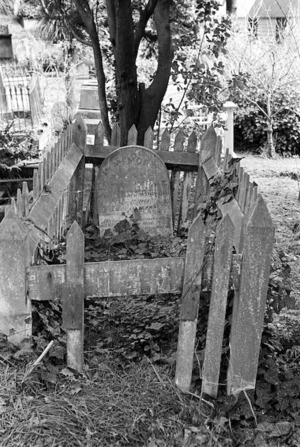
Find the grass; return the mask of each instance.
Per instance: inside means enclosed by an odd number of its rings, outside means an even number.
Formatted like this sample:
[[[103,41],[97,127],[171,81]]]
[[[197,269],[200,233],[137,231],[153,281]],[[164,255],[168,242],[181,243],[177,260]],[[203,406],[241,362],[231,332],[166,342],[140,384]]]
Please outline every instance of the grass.
[[[155,366],[145,358],[141,363],[120,367],[114,360],[99,361],[98,365],[91,368],[87,367],[84,376],[76,375],[71,371],[63,369],[58,380],[51,384],[42,380],[42,369],[37,369],[23,380],[29,367],[25,365],[6,365],[2,360],[0,368],[0,447],[24,446],[29,447],[120,446],[146,446],[150,447],[163,446],[212,446],[219,447],[234,445],[224,425],[211,421],[212,406],[208,405],[198,397],[180,394],[171,381],[169,373],[166,368]]]

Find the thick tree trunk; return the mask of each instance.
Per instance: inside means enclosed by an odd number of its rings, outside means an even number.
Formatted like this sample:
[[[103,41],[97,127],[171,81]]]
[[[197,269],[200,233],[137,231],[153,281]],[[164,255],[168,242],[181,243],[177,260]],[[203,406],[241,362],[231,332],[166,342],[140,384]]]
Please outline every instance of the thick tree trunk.
[[[114,0],[115,6],[115,33],[114,40],[115,47],[114,49],[116,65],[116,80],[119,122],[121,133],[121,145],[127,144],[127,137],[128,131],[133,124],[137,124],[139,113],[139,99],[137,83],[136,57],[134,43],[134,31],[131,4],[131,0]]]
[[[153,128],[165,94],[168,84],[171,71],[171,66],[173,54],[172,49],[172,44],[170,22],[170,12],[171,0],[159,0],[154,13],[154,18],[157,31],[158,41],[158,67],[155,76],[151,85],[146,90],[141,85],[140,93],[141,99],[140,116],[137,124],[138,134],[138,143],[141,144],[143,143],[144,134],[150,125]]]

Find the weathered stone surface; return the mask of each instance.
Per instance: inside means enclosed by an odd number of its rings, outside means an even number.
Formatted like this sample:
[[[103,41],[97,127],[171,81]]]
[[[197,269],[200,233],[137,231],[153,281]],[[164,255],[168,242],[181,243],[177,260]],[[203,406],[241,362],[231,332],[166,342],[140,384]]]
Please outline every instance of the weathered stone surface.
[[[139,228],[151,235],[160,235],[167,236],[172,234],[172,215],[170,189],[168,172],[163,162],[157,154],[151,150],[140,146],[127,146],[117,149],[106,158],[99,169],[96,180],[96,188],[100,233],[102,237],[106,230],[113,230],[114,226],[125,219],[131,224],[137,224]]]

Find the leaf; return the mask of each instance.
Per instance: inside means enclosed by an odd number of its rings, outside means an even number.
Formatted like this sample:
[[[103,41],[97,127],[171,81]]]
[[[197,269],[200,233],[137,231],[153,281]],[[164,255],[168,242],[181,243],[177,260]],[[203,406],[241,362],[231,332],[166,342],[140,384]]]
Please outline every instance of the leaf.
[[[157,331],[161,330],[164,326],[165,325],[157,322],[155,324],[155,322],[151,324],[149,328],[149,329]]]
[[[75,377],[74,374],[69,368],[66,367],[64,368],[60,371],[60,374],[65,375],[63,376],[73,378]]]

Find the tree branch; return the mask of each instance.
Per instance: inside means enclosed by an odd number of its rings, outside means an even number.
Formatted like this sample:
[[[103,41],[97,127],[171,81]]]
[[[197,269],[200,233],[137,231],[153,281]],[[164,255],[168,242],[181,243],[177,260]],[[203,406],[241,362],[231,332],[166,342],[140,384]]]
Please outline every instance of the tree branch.
[[[268,114],[261,108],[257,102],[253,100],[247,95],[239,88],[238,89],[239,91],[246,100],[253,104],[263,113],[266,118],[268,118]]]
[[[113,49],[114,53],[115,52],[116,42],[116,8],[115,1],[113,0],[108,0],[106,1],[107,13],[109,29],[110,39]]]
[[[64,20],[66,26],[69,30],[71,34],[75,37],[75,39],[84,45],[91,47],[93,46],[91,41],[87,40],[86,40],[80,36],[77,32],[77,30],[73,26],[68,20]]]
[[[140,43],[144,35],[146,26],[156,7],[158,2],[158,0],[149,0],[144,9],[140,11],[140,16],[139,20],[135,34],[134,44],[135,54],[137,55]]]
[[[171,32],[169,17],[170,13],[171,0],[159,0],[154,15],[155,24],[157,29],[158,45],[158,65],[156,73],[152,82],[147,90],[148,92],[161,91],[167,88],[170,75],[172,60],[173,56]],[[164,97],[165,90],[163,94]]]

